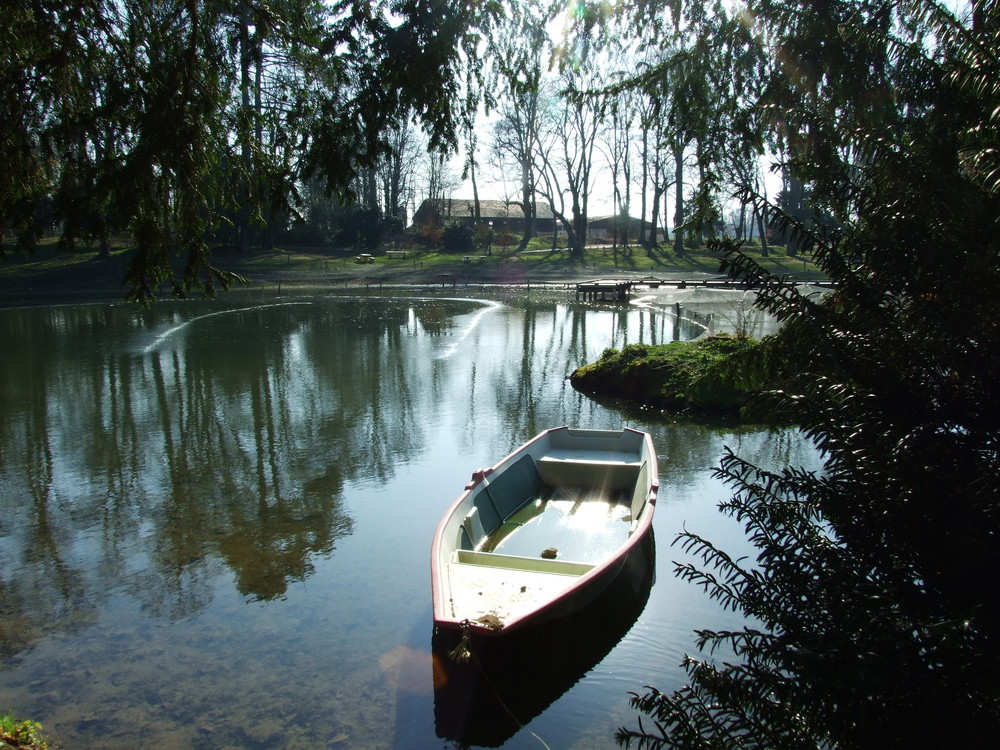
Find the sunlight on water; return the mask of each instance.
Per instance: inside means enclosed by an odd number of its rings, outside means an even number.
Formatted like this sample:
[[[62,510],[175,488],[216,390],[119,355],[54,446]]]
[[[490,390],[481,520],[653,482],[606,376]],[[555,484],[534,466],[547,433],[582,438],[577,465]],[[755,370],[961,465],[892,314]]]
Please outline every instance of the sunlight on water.
[[[468,337],[476,329],[484,315],[500,307],[500,303],[489,301],[475,300],[484,306],[473,314],[465,327],[459,331],[456,338],[438,357],[438,359],[447,359],[457,353],[462,344]]]
[[[582,531],[597,530],[606,525],[609,520],[616,521],[630,521],[627,506],[622,504],[591,501],[580,503],[563,501],[556,504],[563,506],[560,524],[569,528],[578,529]]]
[[[147,354],[155,350],[168,339],[198,322],[210,318],[221,316],[267,309],[267,308],[294,305],[308,305],[308,302],[286,302],[267,305],[260,305],[230,310],[224,310],[203,314],[173,326],[157,336],[153,341],[144,348],[143,353]]]

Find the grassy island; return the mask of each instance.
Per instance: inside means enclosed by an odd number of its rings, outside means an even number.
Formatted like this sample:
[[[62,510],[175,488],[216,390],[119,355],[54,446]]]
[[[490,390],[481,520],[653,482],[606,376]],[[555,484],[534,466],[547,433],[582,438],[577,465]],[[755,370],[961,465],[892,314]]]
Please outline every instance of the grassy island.
[[[570,375],[573,387],[583,392],[625,399],[663,410],[699,412],[739,412],[753,394],[760,389],[759,384],[751,384],[731,373],[725,365],[732,356],[752,349],[758,345],[754,339],[717,335],[690,342],[675,342],[664,345],[630,344],[619,350],[611,348],[605,350],[597,362],[580,367]]]

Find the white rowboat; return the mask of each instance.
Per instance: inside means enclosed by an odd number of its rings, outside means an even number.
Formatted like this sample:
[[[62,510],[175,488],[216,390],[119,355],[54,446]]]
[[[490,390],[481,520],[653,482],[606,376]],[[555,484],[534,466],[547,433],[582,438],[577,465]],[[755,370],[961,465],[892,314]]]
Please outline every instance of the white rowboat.
[[[650,531],[658,487],[657,460],[649,434],[628,428],[619,431],[583,430],[560,427],[543,432],[492,467],[474,473],[470,482],[439,523],[433,540],[431,565],[435,628],[492,636],[573,613],[599,595],[621,570],[625,560]]]

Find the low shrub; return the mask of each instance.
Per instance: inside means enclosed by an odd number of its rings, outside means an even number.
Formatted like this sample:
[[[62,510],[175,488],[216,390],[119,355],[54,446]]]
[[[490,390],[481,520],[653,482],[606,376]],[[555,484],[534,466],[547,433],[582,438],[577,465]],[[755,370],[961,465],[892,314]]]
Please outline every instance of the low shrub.
[[[468,254],[472,252],[474,245],[474,238],[472,228],[465,224],[451,224],[445,227],[442,236],[442,250],[447,253],[464,254]]]

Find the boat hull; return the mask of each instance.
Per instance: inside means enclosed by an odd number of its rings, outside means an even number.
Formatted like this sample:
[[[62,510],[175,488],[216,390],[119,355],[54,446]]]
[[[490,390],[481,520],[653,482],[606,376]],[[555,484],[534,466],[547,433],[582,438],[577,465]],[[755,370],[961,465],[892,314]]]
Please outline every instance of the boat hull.
[[[543,712],[606,658],[631,629],[645,608],[655,576],[655,546],[652,529],[630,554],[619,574],[604,591],[584,607],[569,616],[536,623],[529,627],[518,629],[501,638],[476,638],[471,646],[476,658],[465,663],[456,663],[449,656],[461,640],[459,631],[440,629],[433,634],[433,656],[435,725],[437,736],[462,746],[501,747],[529,721]]]

